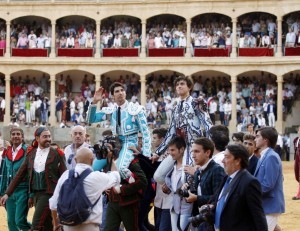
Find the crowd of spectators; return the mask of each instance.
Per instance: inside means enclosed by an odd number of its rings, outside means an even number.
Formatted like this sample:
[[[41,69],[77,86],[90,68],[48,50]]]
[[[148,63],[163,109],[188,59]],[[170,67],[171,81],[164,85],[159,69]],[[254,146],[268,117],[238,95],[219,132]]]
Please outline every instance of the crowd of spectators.
[[[240,76],[238,80],[236,94],[237,103],[236,107],[237,113],[237,131],[243,131],[247,130],[247,125],[253,124],[255,129],[264,126],[275,126],[276,115],[277,85],[275,76],[262,72],[260,77],[250,76]],[[49,93],[44,89],[50,89],[48,76],[44,75],[37,81],[36,77],[29,77],[28,74],[25,78],[19,77],[12,77],[10,94],[11,100],[10,104],[12,121],[21,125],[34,126],[49,123],[50,106]],[[86,113],[91,102],[95,89],[95,78],[87,75],[83,76],[80,88],[80,92],[74,92],[72,77],[69,75],[61,75],[57,77],[56,86],[56,117],[61,126],[67,126],[71,124],[85,123]],[[152,128],[156,128],[169,125],[172,111],[178,100],[173,84],[174,79],[179,75],[175,72],[169,75],[157,74],[152,74],[147,76],[146,87],[146,103],[145,107],[148,121],[148,125]],[[218,121],[222,124],[228,126],[231,118],[232,108],[232,100],[231,85],[229,77],[224,76],[206,77],[208,76],[193,75],[194,83],[192,97],[202,97],[207,101],[209,113],[214,124]],[[109,86],[115,81],[123,83],[127,94],[127,99],[132,102],[140,102],[141,98],[141,86],[138,75],[133,74],[120,75],[118,78],[112,78],[108,76],[102,76],[101,84],[105,90],[105,95],[104,106],[112,106],[114,103],[109,92]],[[299,91],[297,84],[300,80],[300,74],[290,74],[285,80],[283,88],[283,111],[290,114],[295,97]],[[3,121],[3,117],[5,110],[5,85],[4,78],[1,78],[0,85],[0,120]],[[105,128],[109,126],[108,122],[104,122],[99,125]]]
[[[232,23],[229,17],[219,14],[205,14],[193,18],[191,25],[191,44],[193,48],[228,48],[230,53],[232,46]],[[236,30],[237,36],[237,46],[241,48],[268,47],[272,48],[277,46],[277,29],[276,18],[270,14],[266,13],[251,13],[239,17]],[[184,48],[187,46],[186,23],[184,18],[178,17],[166,17],[166,15],[161,15],[148,20],[146,27],[146,46],[149,48],[174,48],[179,47]],[[112,17],[104,20],[101,24],[100,40],[101,48],[141,48],[141,25],[140,20],[133,17]],[[57,22],[55,40],[56,48],[95,48],[96,44],[96,32],[94,20],[89,19],[80,20],[83,22],[67,21],[62,19]],[[51,23],[47,21],[27,23],[16,20],[11,23],[11,48],[51,48]],[[300,24],[300,20],[297,14],[292,13],[287,16],[282,25],[283,35],[283,43],[285,47],[291,47],[300,46],[300,36],[299,32]],[[0,20],[0,48],[6,48],[6,25],[4,20]]]

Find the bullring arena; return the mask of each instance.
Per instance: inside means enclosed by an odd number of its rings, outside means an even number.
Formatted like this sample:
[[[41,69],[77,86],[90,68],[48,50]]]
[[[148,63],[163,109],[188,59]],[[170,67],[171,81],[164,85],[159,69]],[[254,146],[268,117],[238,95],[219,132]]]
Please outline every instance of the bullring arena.
[[[293,173],[293,139],[300,121],[298,116],[300,112],[300,4],[298,0],[275,1],[269,0],[256,1],[248,0],[210,0],[155,0],[151,1],[135,0],[88,0],[84,1],[56,0],[25,1],[15,0],[0,0],[0,120],[2,136],[5,140],[9,140],[8,126],[16,123],[25,129],[25,138],[28,143],[32,139],[34,128],[43,124],[50,126],[54,131],[53,139],[63,146],[69,142],[65,129],[77,123],[85,124],[86,106],[96,89],[103,86],[109,99],[108,87],[113,81],[120,81],[126,85],[128,100],[140,102],[155,119],[148,123],[150,127],[161,126],[168,126],[168,118],[156,119],[160,103],[169,99],[174,104],[176,96],[172,82],[176,76],[185,75],[193,77],[195,84],[193,91],[194,97],[204,97],[208,102],[217,101],[216,111],[212,111],[216,124],[223,124],[229,128],[230,132],[246,131],[246,125],[250,123],[260,126],[262,116],[265,120],[265,125],[274,126],[283,137],[291,137],[288,144],[291,148],[290,161],[286,161],[287,156],[283,157],[284,183],[286,212],[280,219],[280,226],[287,231],[298,230],[297,224],[300,217],[300,202],[291,200],[298,188]],[[95,127],[90,127],[91,142],[95,144],[100,138],[98,127],[104,129],[110,125],[102,123]],[[0,208],[0,230],[7,230],[4,208]],[[36,116],[36,111],[42,100],[46,102],[47,109]],[[277,110],[270,116],[266,109],[271,102],[275,104]],[[61,100],[63,106],[60,110],[56,106]],[[107,104],[112,103],[108,98]]]

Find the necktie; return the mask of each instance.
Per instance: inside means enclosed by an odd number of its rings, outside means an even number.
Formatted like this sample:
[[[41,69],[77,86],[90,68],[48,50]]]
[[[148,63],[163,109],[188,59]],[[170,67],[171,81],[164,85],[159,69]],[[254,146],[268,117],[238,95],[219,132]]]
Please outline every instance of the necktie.
[[[118,126],[121,126],[121,107],[118,107],[117,118]]]
[[[230,182],[231,178],[232,177],[228,177],[223,187],[221,198],[219,200],[216,208],[215,217],[215,226],[218,230],[220,227],[220,219],[221,215],[225,202],[226,194],[228,193],[224,193],[228,186]]]
[[[183,99],[180,103],[179,112],[182,112],[183,108],[183,104],[184,100]]]

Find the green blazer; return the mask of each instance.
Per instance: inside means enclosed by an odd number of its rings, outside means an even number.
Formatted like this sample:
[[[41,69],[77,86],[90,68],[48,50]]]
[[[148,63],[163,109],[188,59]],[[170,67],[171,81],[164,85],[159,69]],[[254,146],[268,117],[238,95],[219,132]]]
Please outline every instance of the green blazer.
[[[46,187],[47,185],[46,193],[53,194],[55,188],[58,180],[63,173],[66,169],[64,153],[59,149],[50,148],[50,150],[46,162],[45,171]],[[11,195],[17,186],[21,183],[23,178],[28,174],[29,180],[28,178],[29,186],[29,193],[33,193],[32,190],[33,181],[34,161],[36,154],[37,148],[31,148],[28,152],[24,161],[21,166],[16,175],[9,185],[5,193],[9,196]]]
[[[2,176],[0,184],[0,195],[3,196],[9,184],[15,176],[26,156],[27,145],[23,144],[22,145],[16,156],[14,160],[13,161],[12,154],[12,148],[10,145],[5,151],[4,149],[3,157]],[[21,180],[21,181],[18,187],[28,187],[28,180],[27,173]]]

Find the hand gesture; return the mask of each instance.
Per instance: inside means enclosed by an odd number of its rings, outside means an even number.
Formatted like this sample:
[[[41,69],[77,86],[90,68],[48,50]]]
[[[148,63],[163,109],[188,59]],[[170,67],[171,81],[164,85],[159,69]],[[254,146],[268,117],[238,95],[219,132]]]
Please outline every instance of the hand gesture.
[[[158,160],[160,156],[156,154],[153,154],[151,158],[150,156],[150,160],[152,161],[152,164],[154,164],[154,162],[158,161]]]
[[[33,198],[29,198],[28,201],[28,207],[31,208],[33,207]]]
[[[8,196],[6,193],[2,198],[1,196],[0,205],[1,206],[5,206],[6,202],[8,198]]]
[[[93,99],[93,103],[95,104],[102,100],[104,97],[104,89],[105,88],[101,87],[96,91],[95,91]]]
[[[134,156],[138,156],[140,153],[138,149],[134,146],[131,146],[127,148],[132,151]]]

